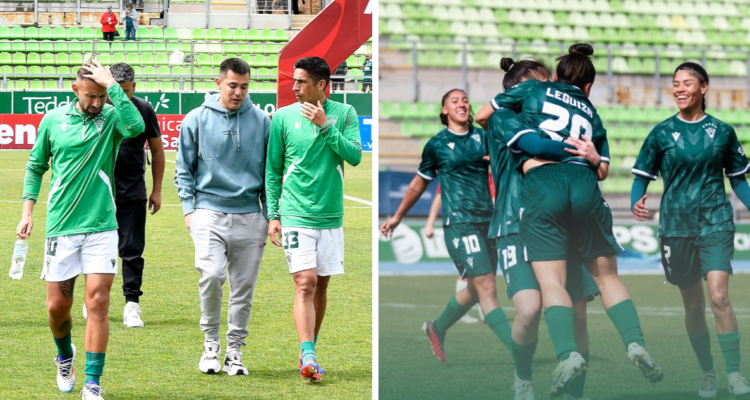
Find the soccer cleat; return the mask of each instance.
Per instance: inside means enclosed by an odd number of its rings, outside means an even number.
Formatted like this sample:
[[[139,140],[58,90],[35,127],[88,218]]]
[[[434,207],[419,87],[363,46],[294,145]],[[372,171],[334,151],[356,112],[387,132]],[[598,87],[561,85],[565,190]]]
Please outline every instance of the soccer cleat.
[[[226,372],[231,376],[240,375],[247,375],[249,374],[247,369],[244,365],[242,361],[242,353],[238,351],[233,351],[227,353],[225,357],[223,369]]]
[[[706,398],[712,398],[717,396],[717,374],[715,368],[710,371],[702,371],[701,385],[698,393],[699,397]]]
[[[204,342],[204,350],[199,363],[199,369],[203,372],[209,374],[215,374],[221,372],[221,365],[219,358],[221,351],[221,347],[218,340],[208,340]]]
[[[514,391],[514,400],[535,400],[534,392],[533,387],[533,379],[523,380],[519,378],[517,374],[515,374],[515,379],[514,384],[511,389]]]
[[[322,374],[326,372],[319,366],[316,359],[312,358],[305,362],[300,370],[300,374],[304,379],[308,379],[311,381],[318,381],[322,380]]]
[[[444,335],[439,335],[435,330],[435,321],[428,321],[424,323],[422,328],[429,340],[431,345],[432,350],[434,354],[441,362],[445,362],[446,360],[445,354],[443,348]]]
[[[105,392],[99,385],[92,381],[85,384],[83,389],[80,394],[82,400],[105,400],[100,396]]]
[[[653,360],[644,347],[636,343],[631,343],[627,349],[627,355],[630,361],[640,369],[646,379],[653,383],[659,382],[664,378],[664,373],[661,367]]]
[[[141,310],[139,304],[134,302],[127,302],[124,309],[123,320],[123,324],[129,327],[134,328],[144,327],[144,323],[141,319]]]
[[[729,392],[737,398],[741,398],[745,399],[750,398],[750,387],[746,379],[742,376],[740,372],[736,372],[728,375],[729,387]]]
[[[57,366],[57,381],[58,387],[61,392],[68,393],[72,392],[75,384],[74,361],[75,361],[76,349],[75,345],[71,345],[73,349],[73,356],[69,358],[65,359],[58,356],[55,357],[54,361]]]
[[[569,386],[573,379],[581,374],[586,368],[586,363],[583,357],[577,352],[571,352],[568,359],[559,362],[558,366],[553,373],[554,379],[548,394],[550,398],[556,398],[566,393]]]

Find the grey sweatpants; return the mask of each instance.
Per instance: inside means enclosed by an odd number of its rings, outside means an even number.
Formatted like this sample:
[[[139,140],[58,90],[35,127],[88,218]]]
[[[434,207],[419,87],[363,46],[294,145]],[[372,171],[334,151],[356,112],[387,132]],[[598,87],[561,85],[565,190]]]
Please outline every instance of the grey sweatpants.
[[[268,222],[261,212],[241,214],[227,214],[205,209],[196,209],[192,217],[190,230],[195,248],[195,265],[201,276],[199,283],[201,318],[200,327],[205,334],[206,340],[218,340],[221,321],[221,311],[224,282],[229,278],[230,292],[228,315],[227,350],[240,350],[240,346],[246,345],[245,339],[248,335],[248,324],[251,312],[253,294],[268,234]]]

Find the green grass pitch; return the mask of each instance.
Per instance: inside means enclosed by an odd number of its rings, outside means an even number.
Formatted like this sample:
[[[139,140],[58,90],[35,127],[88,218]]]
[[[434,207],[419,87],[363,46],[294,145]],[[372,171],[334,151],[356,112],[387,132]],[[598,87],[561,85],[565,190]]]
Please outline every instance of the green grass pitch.
[[[448,333],[445,341],[446,363],[441,363],[433,356],[427,339],[421,330],[422,323],[438,316],[454,292],[456,278],[447,276],[380,276],[379,281],[379,392],[381,399],[514,399],[512,390],[514,366],[511,355],[486,325],[457,323]],[[677,287],[663,284],[664,276],[622,276],[638,309],[648,349],[665,371],[665,380],[656,384],[647,382],[638,369],[628,362],[620,337],[604,311],[598,298],[589,304],[588,318],[591,358],[584,395],[593,400],[680,400],[699,399],[697,392],[700,385],[700,369],[684,328],[682,305]],[[746,376],[750,374],[750,290],[750,275],[736,275],[730,279],[730,296],[737,314],[741,336],[742,370]],[[557,363],[544,321],[540,324],[539,341],[534,364],[534,388],[537,399],[546,399],[553,371]],[[716,337],[715,321],[709,310],[707,317],[712,339],[712,352],[719,378],[717,399],[735,399],[728,391],[725,366]],[[512,322],[514,315],[512,304],[506,297],[504,280],[498,276],[498,291],[501,303]]]
[[[294,289],[283,252],[268,241],[255,293],[247,346],[242,349],[249,376],[204,375],[197,368],[202,349],[203,335],[199,328],[198,272],[194,268],[194,247],[186,228],[173,181],[175,163],[167,161],[163,184],[163,207],[155,216],[148,216],[142,306],[145,329],[129,329],[122,324],[124,302],[121,273],[116,278],[112,290],[110,313],[111,332],[102,382],[107,400],[140,399],[340,399],[369,398],[372,392],[372,243],[372,208],[356,201],[345,200],[346,274],[332,278],[329,289],[328,309],[317,347],[319,360],[327,372],[322,382],[312,384],[300,378],[297,367],[299,345],[292,317]],[[39,280],[42,266],[46,204],[37,204],[34,211],[34,226],[23,280],[13,282],[8,276],[16,226],[20,220],[23,176],[29,151],[1,151],[0,156],[0,264],[0,356],[3,360],[0,375],[0,391],[5,399],[74,399],[82,388],[84,376],[84,321],[81,314],[84,290],[83,277],[78,278],[73,309],[73,341],[79,351],[75,366],[77,381],[74,393],[64,394],[57,390],[53,360],[56,350],[47,323],[44,282]],[[372,200],[372,155],[366,152],[360,167],[346,167],[345,194],[359,199]],[[226,310],[229,294],[225,284],[221,336],[226,332]],[[50,176],[47,172],[39,199],[47,199]],[[149,191],[151,187],[151,170],[146,173]],[[167,160],[175,160],[174,152],[167,154]]]

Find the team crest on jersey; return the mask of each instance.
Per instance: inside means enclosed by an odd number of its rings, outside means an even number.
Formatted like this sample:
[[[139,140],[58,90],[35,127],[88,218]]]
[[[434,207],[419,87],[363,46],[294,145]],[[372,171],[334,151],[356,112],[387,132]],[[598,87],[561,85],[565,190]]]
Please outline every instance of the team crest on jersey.
[[[458,248],[460,241],[460,239],[456,238],[454,238],[453,241],[454,247],[457,248]]]
[[[295,129],[299,129],[301,125],[301,124],[298,120],[296,123],[295,121],[294,127],[295,125]]]
[[[454,149],[455,145],[455,143],[451,142],[452,143],[448,143],[448,147],[452,150]]]
[[[742,147],[741,145],[739,148],[738,146],[738,152],[743,156],[745,156],[745,153],[743,148]]]
[[[467,259],[467,263],[469,264],[472,269],[473,267],[473,257],[468,257]]]
[[[474,134],[470,137],[475,140],[479,143],[481,143],[481,140],[479,135],[478,134]]]
[[[713,141],[717,128],[717,126],[713,123],[707,123],[702,126],[707,134],[708,134],[711,140],[712,141]]]
[[[672,132],[672,135],[675,141],[677,141],[680,135],[680,132]]]
[[[98,132],[99,136],[101,136],[104,123],[104,119],[100,113],[93,121],[96,128]]]
[[[336,115],[332,115],[328,116],[327,114],[327,118],[334,126],[337,122],[338,116]]]

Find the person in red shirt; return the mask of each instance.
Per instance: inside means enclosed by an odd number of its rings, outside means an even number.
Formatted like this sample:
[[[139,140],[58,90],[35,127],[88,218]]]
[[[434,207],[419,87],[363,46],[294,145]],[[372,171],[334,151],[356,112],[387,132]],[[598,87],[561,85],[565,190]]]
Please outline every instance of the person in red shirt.
[[[115,36],[116,28],[118,21],[116,14],[112,12],[112,7],[107,5],[107,12],[104,13],[101,18],[100,21],[102,25],[103,39],[107,41],[113,41]]]

